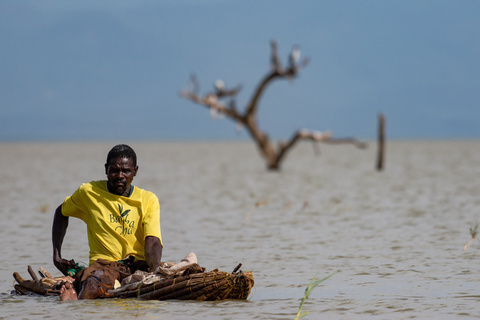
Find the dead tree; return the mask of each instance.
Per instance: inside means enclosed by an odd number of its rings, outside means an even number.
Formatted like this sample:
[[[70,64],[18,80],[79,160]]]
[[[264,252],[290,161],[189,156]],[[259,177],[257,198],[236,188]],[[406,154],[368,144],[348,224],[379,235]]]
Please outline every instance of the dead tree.
[[[271,141],[268,135],[260,129],[257,123],[257,113],[260,98],[269,84],[277,79],[292,79],[297,75],[300,70],[308,64],[309,60],[307,57],[300,61],[300,51],[298,47],[294,47],[288,58],[288,63],[286,67],[283,66],[278,56],[277,45],[275,41],[271,41],[271,69],[262,80],[254,91],[251,99],[246,106],[245,110],[239,111],[236,106],[236,96],[241,89],[241,86],[229,89],[225,87],[224,83],[219,79],[215,84],[215,90],[202,96],[199,93],[199,85],[195,76],[191,76],[192,87],[190,89],[181,91],[180,95],[185,98],[191,101],[209,108],[212,115],[219,115],[227,117],[246,129],[256,144],[261,154],[265,160],[269,170],[279,170],[282,161],[287,153],[295,144],[301,140],[307,140],[332,144],[345,143],[350,143],[360,148],[364,148],[367,145],[353,138],[333,138],[331,132],[323,132],[303,129],[295,132],[288,142],[279,141],[277,146]]]
[[[377,163],[376,167],[378,171],[384,170],[383,169],[384,165],[385,143],[385,124],[386,120],[384,115],[379,113],[378,118],[378,139],[377,146],[378,144],[377,159]]]

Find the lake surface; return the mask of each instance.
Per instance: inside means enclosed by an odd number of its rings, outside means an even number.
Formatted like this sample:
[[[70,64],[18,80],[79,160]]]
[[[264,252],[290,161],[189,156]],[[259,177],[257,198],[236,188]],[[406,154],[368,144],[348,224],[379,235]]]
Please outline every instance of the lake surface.
[[[388,143],[385,171],[375,171],[376,144],[371,142],[367,150],[358,150],[351,146],[320,146],[322,152],[317,157],[310,143],[299,144],[286,158],[281,172],[268,172],[252,142],[190,143],[129,143],[137,152],[140,170],[133,184],[156,193],[161,202],[161,222],[165,261],[179,261],[191,251],[196,253],[200,264],[209,270],[217,268],[230,272],[241,262],[243,271],[254,271],[256,285],[248,301],[194,302],[170,301],[105,300],[61,302],[52,297],[12,296],[14,270],[27,278],[27,264],[38,270],[41,265],[55,275],[60,275],[52,263],[51,226],[54,209],[84,181],[103,179],[106,154],[113,143],[0,143],[0,200],[1,208],[0,319],[132,319],[294,319],[306,286],[314,276],[322,278],[339,270],[335,275],[317,287],[305,304],[304,311],[310,312],[306,319],[467,319],[480,317],[479,239],[464,252],[463,246],[470,238],[469,228],[480,222],[480,141],[425,141]],[[80,220],[72,219],[64,242],[63,257],[88,262],[88,248],[85,225]]]

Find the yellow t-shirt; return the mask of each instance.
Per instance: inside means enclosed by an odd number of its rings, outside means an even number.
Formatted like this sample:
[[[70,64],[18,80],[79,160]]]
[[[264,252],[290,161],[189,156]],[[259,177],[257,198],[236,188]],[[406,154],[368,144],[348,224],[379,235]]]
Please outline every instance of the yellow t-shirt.
[[[162,245],[160,225],[160,206],[157,196],[151,192],[132,186],[133,190],[129,197],[116,195],[109,192],[107,186],[107,180],[82,184],[71,196],[66,198],[62,206],[62,215],[79,218],[87,224],[88,241],[90,249],[89,260],[90,265],[98,259],[104,259],[108,261],[117,261],[129,256],[134,256],[136,260],[145,260],[145,239],[148,235],[157,237]]]

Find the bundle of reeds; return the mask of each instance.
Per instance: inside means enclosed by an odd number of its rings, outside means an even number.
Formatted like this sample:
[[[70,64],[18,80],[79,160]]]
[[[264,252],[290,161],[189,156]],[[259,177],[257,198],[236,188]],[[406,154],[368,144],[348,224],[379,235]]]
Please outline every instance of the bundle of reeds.
[[[211,271],[167,277],[148,284],[139,283],[137,286],[133,287],[113,289],[108,292],[108,297],[128,298],[135,297],[146,300],[166,300],[170,299],[189,300],[197,300],[201,301],[208,300],[216,300],[231,299],[246,300],[254,284],[254,278],[251,272],[235,271],[231,273],[220,271],[216,269]]]

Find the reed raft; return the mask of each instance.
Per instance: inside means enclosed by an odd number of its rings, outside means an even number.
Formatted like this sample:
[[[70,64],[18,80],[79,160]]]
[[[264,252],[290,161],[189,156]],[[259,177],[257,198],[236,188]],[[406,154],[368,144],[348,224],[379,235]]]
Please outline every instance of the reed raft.
[[[169,276],[151,281],[140,281],[136,283],[125,285],[118,288],[107,291],[103,298],[138,298],[144,300],[166,300],[170,299],[207,301],[229,299],[246,300],[254,284],[254,278],[252,272],[243,272],[239,270],[241,263],[232,273],[224,272],[217,269],[207,272],[202,268],[197,265],[186,270],[180,275]],[[73,282],[73,278],[64,276],[62,277],[53,277],[43,268],[39,269],[40,278],[36,275],[31,266],[28,266],[28,271],[33,280],[24,280],[16,271],[13,275],[17,283],[13,286],[18,294],[37,294],[46,296],[53,295],[60,295],[60,288],[64,281],[68,281]]]

